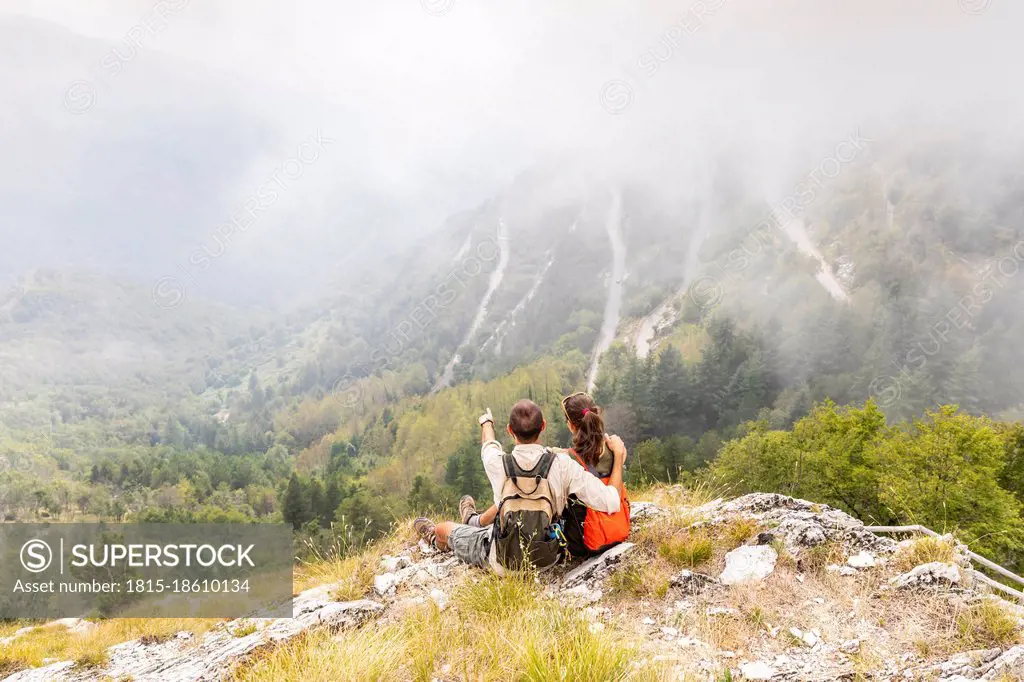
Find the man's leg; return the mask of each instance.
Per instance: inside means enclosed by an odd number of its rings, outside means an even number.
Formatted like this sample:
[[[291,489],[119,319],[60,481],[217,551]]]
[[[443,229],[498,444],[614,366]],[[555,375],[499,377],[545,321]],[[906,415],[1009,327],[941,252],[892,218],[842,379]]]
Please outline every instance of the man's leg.
[[[456,524],[453,522],[447,522],[447,521],[436,525],[435,530],[435,541],[434,543],[437,549],[444,551],[449,549],[449,539],[452,529]]]
[[[481,527],[485,527],[491,525],[494,521],[497,515],[497,505],[493,505],[477,517]]]
[[[417,534],[425,541],[437,549],[443,551],[449,549],[448,541],[452,527],[456,525],[452,522],[443,522],[436,524],[428,518],[420,517],[413,521],[413,527]]]
[[[442,524],[445,546],[451,549],[457,558],[465,563],[485,568],[489,566],[491,549],[492,531],[490,527],[479,528],[449,522]]]
[[[452,550],[456,557],[465,563],[488,568],[490,556],[492,528],[488,527],[478,528],[451,522],[444,522],[435,525],[431,520],[421,517],[412,522],[414,529],[422,538],[439,550]]]

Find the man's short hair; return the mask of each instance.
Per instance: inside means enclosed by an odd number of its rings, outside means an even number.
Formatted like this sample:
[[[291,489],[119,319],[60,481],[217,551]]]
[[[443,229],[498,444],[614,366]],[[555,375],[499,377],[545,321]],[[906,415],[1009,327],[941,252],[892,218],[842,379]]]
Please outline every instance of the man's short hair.
[[[512,408],[509,419],[509,426],[513,434],[520,443],[534,443],[539,437],[544,427],[544,419],[540,407],[534,402],[526,398],[517,402]]]

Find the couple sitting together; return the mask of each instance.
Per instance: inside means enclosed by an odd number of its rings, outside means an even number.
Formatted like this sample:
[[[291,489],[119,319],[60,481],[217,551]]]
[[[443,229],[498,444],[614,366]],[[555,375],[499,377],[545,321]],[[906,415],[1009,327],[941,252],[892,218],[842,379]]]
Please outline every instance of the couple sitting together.
[[[489,408],[480,418],[482,461],[494,494],[494,506],[478,514],[472,496],[463,496],[459,506],[462,523],[442,522],[436,525],[425,517],[413,521],[416,532],[439,550],[451,550],[464,563],[494,569],[498,574],[529,566],[543,571],[564,558],[592,556],[627,538],[629,531],[629,505],[623,481],[623,466],[628,453],[620,437],[606,434],[600,410],[588,394],[579,392],[561,401],[573,442],[572,450],[548,448],[538,442],[547,425],[539,406],[531,400],[519,400],[511,411],[506,429],[517,445],[507,455],[495,437],[494,419]]]

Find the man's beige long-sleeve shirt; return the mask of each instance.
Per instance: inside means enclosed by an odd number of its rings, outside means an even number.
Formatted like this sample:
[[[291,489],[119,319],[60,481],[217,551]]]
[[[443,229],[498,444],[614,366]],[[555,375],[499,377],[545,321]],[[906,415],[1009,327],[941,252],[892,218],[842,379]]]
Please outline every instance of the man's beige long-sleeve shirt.
[[[564,512],[569,495],[575,494],[579,500],[589,507],[607,513],[617,512],[620,508],[620,497],[618,489],[607,485],[586,470],[568,454],[558,453],[554,458],[548,477],[549,486],[555,499],[556,513],[560,515]],[[503,464],[504,451],[498,441],[492,440],[482,445],[481,455],[485,470],[491,485],[496,505],[500,503],[502,490],[506,477]],[[536,466],[546,448],[542,444],[515,445],[511,455],[523,470],[531,470]]]

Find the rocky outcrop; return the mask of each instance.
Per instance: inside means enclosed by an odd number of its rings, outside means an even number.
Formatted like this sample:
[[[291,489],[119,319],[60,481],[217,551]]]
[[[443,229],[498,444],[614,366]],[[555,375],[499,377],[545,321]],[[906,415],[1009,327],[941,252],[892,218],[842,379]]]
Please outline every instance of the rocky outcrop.
[[[693,572],[689,570],[684,570],[670,578],[670,586],[675,587],[680,589],[684,595],[694,595],[699,594],[710,588],[721,585],[720,580],[710,576]]]
[[[991,681],[1000,682],[1024,679],[1024,646],[1016,646],[1006,650],[992,649],[971,651],[958,654],[938,664],[922,665],[909,669],[907,679],[929,679],[946,682]]]
[[[940,587],[951,587],[960,586],[964,581],[964,575],[958,566],[950,563],[934,562],[918,566],[911,570],[892,579],[891,584],[895,587],[901,589],[914,589]]]
[[[576,568],[566,573],[562,581],[562,589],[575,587],[585,582],[593,582],[607,577],[617,564],[634,549],[633,543],[626,542],[618,545],[597,556],[585,561]]]
[[[891,539],[878,536],[866,530],[863,523],[842,511],[823,505],[778,494],[764,493],[753,493],[719,505],[712,513],[714,517],[744,516],[755,519],[767,526],[771,526],[771,534],[783,540],[787,549],[797,555],[801,549],[832,542],[840,543],[849,550],[866,550],[876,553],[891,553],[895,551],[897,543]]]
[[[887,558],[897,543],[868,533],[860,522],[839,510],[779,495],[755,494],[680,511],[638,501],[631,506],[636,528],[664,522],[682,534],[688,525],[706,529],[718,543],[737,520],[754,519],[762,531],[741,545],[694,570],[676,570],[655,575],[661,587],[641,586],[636,595],[616,589],[613,599],[606,597],[609,580],[625,566],[644,566],[653,556],[628,541],[570,568],[558,567],[536,577],[543,597],[580,611],[593,634],[609,628],[636,632],[638,647],[650,661],[672,665],[689,679],[736,679],[790,681],[854,680],[867,650],[878,661],[880,648],[887,653],[867,678],[881,680],[930,679],[946,681],[1024,679],[1024,646],[960,653],[945,660],[923,657],[911,646],[901,650],[892,646],[895,630],[871,609],[910,609],[925,599],[972,605],[980,596],[960,563],[923,565],[899,574]],[[461,564],[454,557],[421,543],[402,547],[381,558],[369,592],[373,599],[339,602],[332,600],[333,584],[305,592],[295,599],[295,618],[233,621],[197,637],[185,632],[161,642],[131,641],[109,649],[109,662],[101,668],[82,669],[67,661],[17,673],[9,679],[21,682],[104,680],[221,680],[234,665],[266,647],[284,644],[307,630],[357,628],[377,618],[384,624],[401,623],[410,609],[434,603],[439,609],[460,609],[452,594],[458,585],[477,580],[481,571]],[[790,560],[780,560],[781,546],[795,556],[825,542],[842,545],[829,555],[836,563],[813,575]],[[743,633],[741,640],[727,634],[731,628]],[[53,623],[60,626],[89,627],[80,623]],[[725,649],[723,642],[732,640],[736,651]]]
[[[285,642],[306,631],[322,628],[333,630],[356,627],[381,613],[385,606],[369,600],[335,602],[329,596],[335,585],[327,585],[302,593],[295,598],[293,619],[251,619],[256,630],[243,636],[236,636],[237,625],[224,625],[199,637],[185,632],[160,643],[150,643],[138,640],[118,644],[108,650],[109,661],[102,669],[77,667],[75,663],[68,661],[19,672],[7,678],[7,682],[82,682],[100,679],[130,679],[136,682],[203,682],[222,679],[233,663],[263,647]]]

